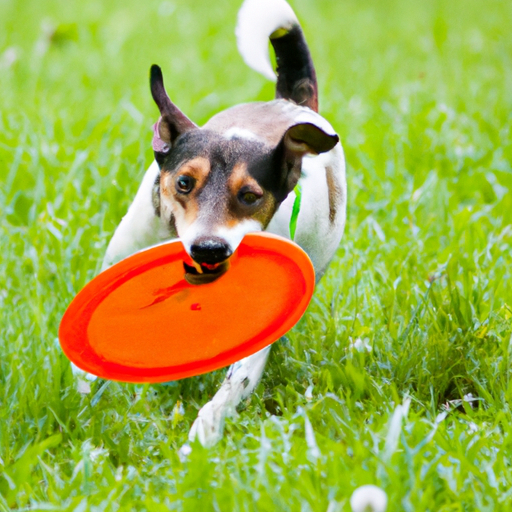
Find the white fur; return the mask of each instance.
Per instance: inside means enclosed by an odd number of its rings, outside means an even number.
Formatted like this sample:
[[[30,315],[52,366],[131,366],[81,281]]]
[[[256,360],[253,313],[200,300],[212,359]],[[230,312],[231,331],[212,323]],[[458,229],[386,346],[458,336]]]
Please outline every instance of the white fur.
[[[301,203],[296,228],[294,241],[306,251],[313,264],[318,280],[324,272],[339,245],[344,228],[346,216],[346,190],[345,167],[343,152],[341,145],[337,144],[331,151],[315,156],[306,155],[303,159],[302,176],[299,182],[301,189]],[[292,191],[280,206],[267,228],[270,232],[290,239],[289,225],[295,199],[295,195]],[[333,225],[329,219],[329,194],[325,170],[327,166],[331,168],[343,197],[337,209],[337,215]]]
[[[202,236],[209,234],[203,227],[197,219],[196,221],[187,227],[181,234],[180,239],[187,253],[190,255],[192,245],[196,239]]]
[[[230,228],[223,226],[212,229],[202,224],[200,217],[181,234],[181,240],[188,254],[190,254],[192,244],[199,238],[212,235],[223,239],[230,247],[232,252],[234,252],[246,234],[252,232],[258,232],[262,230],[261,223],[251,219],[247,219],[242,221]]]
[[[297,124],[304,123],[309,123],[315,125],[327,134],[331,136],[335,136],[336,132],[332,126],[327,120],[317,113],[310,109],[306,107],[299,106],[289,102],[284,106],[284,109],[289,109],[294,112],[294,119]]]
[[[163,225],[161,220],[156,216],[152,199],[153,186],[160,172],[158,164],[155,160],[146,172],[135,197],[126,214],[117,228],[109,244],[103,261],[102,270],[143,248],[157,244],[176,235],[172,233]]]
[[[258,232],[262,230],[262,226],[260,222],[251,219],[247,219],[240,222],[232,228],[221,226],[214,229],[213,234],[225,240],[230,246],[233,252],[234,252],[246,234],[253,232]]]
[[[298,24],[298,20],[290,6],[283,0],[245,0],[238,14],[238,23],[235,31],[239,51],[247,65],[270,80],[275,81],[276,75],[271,65],[268,50],[268,37],[279,28],[290,29],[294,24]]]
[[[223,137],[228,140],[235,138],[243,138],[243,139],[259,141],[261,140],[257,135],[248,129],[236,127],[232,127],[227,130],[223,133]]]
[[[215,395],[199,412],[197,418],[194,422],[189,433],[189,440],[193,441],[197,437],[203,446],[210,446],[218,442],[222,437],[225,418],[236,413],[236,407],[241,401],[252,393],[261,378],[270,350],[270,345],[256,353],[232,365],[229,369],[225,380]]]

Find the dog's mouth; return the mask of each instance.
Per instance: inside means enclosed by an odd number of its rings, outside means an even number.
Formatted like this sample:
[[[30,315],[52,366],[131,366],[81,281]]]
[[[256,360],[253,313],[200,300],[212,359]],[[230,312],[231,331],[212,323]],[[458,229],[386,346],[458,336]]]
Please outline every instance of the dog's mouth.
[[[185,279],[189,284],[196,285],[208,284],[213,282],[223,275],[229,268],[229,260],[225,260],[224,262],[214,264],[200,263],[193,262],[193,266],[183,262],[185,273]]]

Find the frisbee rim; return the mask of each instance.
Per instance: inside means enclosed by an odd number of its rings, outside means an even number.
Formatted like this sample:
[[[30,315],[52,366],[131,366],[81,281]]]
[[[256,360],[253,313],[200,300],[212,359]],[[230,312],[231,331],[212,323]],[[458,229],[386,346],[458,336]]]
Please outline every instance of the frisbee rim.
[[[301,247],[287,239],[270,233],[260,232],[246,235],[233,257],[237,257],[238,250],[246,248],[274,252],[294,263],[299,270],[303,281],[304,292],[285,319],[275,318],[254,336],[212,357],[178,364],[156,367],[138,367],[111,361],[99,355],[90,341],[87,330],[95,311],[110,294],[132,278],[168,262],[175,261],[178,254],[187,259],[186,253],[180,240],[174,239],[139,251],[115,264],[99,274],[86,284],[75,296],[64,313],[59,328],[59,341],[64,354],[80,369],[106,379],[125,382],[142,383],[155,383],[181,379],[214,371],[253,354],[276,341],[293,327],[301,319],[309,304],[315,287],[315,275],[311,260]],[[162,252],[147,262],[147,253],[160,250]],[[288,244],[287,250],[274,250],[275,246],[283,243]],[[205,287],[214,286],[214,282],[197,286]],[[186,287],[195,287],[187,283]]]

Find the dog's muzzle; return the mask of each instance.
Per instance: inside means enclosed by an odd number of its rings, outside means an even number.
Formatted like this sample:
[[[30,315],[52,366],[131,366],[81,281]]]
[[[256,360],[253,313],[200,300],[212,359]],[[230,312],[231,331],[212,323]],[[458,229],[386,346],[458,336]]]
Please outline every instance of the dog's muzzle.
[[[190,254],[194,261],[200,264],[213,265],[224,262],[226,260],[232,255],[232,250],[228,243],[217,237],[212,237],[208,238],[201,238],[197,240],[191,245]]]
[[[195,265],[189,265],[184,262],[185,274],[185,279],[191,284],[197,285],[210,283],[214,281],[224,274],[229,269],[229,263],[228,259],[233,252],[229,244],[222,239],[217,237],[206,237],[195,240],[190,249],[190,255],[194,261]]]

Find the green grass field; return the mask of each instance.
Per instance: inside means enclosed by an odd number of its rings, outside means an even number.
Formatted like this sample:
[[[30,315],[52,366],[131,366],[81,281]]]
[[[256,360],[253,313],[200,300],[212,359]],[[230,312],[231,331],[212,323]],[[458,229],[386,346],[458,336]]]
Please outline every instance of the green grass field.
[[[237,53],[233,32],[239,2],[195,0],[100,1],[0,0],[0,203],[2,211],[0,285],[0,510],[129,511],[232,511],[349,512],[349,496],[358,486],[372,482],[387,491],[390,511],[507,511],[512,509],[512,36],[512,3],[507,0],[412,1],[408,0],[292,0],[308,39],[319,75],[321,112],[336,127],[346,150],[349,196],[347,229],[338,253],[303,320],[274,347],[264,378],[237,418],[227,422],[224,440],[209,450],[196,444],[186,461],[177,454],[200,407],[213,395],[225,371],[160,386],[93,383],[89,394],[80,394],[66,358],[57,346],[57,330],[63,312],[75,293],[97,273],[108,239],[125,212],[152,157],[150,130],[158,115],[148,90],[149,65],[161,64],[172,100],[200,125],[217,111],[240,102],[271,99],[274,86],[246,67]]]

